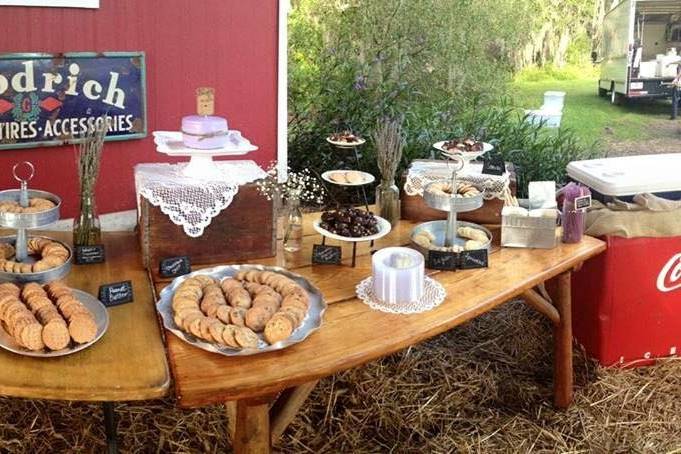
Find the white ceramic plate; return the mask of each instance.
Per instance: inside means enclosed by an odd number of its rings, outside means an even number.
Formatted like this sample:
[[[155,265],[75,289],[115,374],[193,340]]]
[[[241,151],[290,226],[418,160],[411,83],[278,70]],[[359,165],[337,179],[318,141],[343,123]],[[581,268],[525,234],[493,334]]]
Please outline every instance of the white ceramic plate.
[[[446,154],[460,154],[464,159],[469,161],[477,158],[493,150],[494,146],[486,142],[482,142],[483,146],[483,150],[478,152],[453,152],[444,148],[444,144],[448,141],[441,141],[434,144],[432,147]]]
[[[348,242],[356,242],[371,241],[379,239],[391,232],[391,224],[386,220],[378,216],[375,216],[378,221],[379,233],[365,237],[346,237],[335,234],[325,229],[321,228],[321,219],[316,220],[313,224],[313,228],[322,235],[330,239]]]
[[[332,184],[343,186],[361,186],[369,184],[375,181],[375,177],[367,172],[359,171],[353,171],[360,174],[363,178],[362,182],[358,183],[353,183],[339,182],[335,181],[330,177],[334,174],[348,172],[348,170],[331,170],[325,172],[321,175],[324,180]]]
[[[328,143],[337,147],[342,148],[352,148],[363,145],[367,141],[364,139],[360,138],[358,141],[350,143],[346,142],[340,142],[332,140],[329,136],[326,139]]]
[[[157,146],[157,151],[170,156],[201,156],[205,157],[232,156],[238,156],[245,155],[259,148],[249,143],[245,143],[238,146],[231,146],[223,148],[206,150],[189,148],[184,145],[181,132],[173,131],[153,131],[154,140]]]
[[[70,346],[64,349],[56,351],[51,351],[47,349],[43,351],[31,351],[19,345],[10,334],[5,331],[4,326],[0,325],[0,347],[6,350],[25,356],[44,358],[64,356],[72,354],[83,350],[89,347],[99,340],[104,334],[108,328],[109,322],[109,315],[107,309],[97,298],[83,291],[76,289],[72,289],[75,296],[93,315],[97,326],[97,333],[94,339],[88,343],[78,344],[72,342]]]

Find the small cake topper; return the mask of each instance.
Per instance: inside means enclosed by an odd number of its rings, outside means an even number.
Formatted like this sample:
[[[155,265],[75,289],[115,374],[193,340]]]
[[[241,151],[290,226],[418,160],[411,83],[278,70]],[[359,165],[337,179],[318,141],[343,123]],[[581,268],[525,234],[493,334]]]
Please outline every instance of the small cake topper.
[[[197,114],[203,116],[208,116],[214,114],[214,99],[215,89],[211,87],[201,87],[196,89],[197,105]]]

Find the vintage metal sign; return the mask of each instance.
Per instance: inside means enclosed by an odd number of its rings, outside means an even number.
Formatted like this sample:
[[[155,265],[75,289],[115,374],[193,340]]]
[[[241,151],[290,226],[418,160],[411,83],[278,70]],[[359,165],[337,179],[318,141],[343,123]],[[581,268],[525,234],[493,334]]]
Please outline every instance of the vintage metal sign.
[[[97,123],[106,122],[108,126],[107,140],[121,140],[143,138],[147,135],[146,114],[145,61],[143,52],[135,53],[77,53],[53,55],[49,54],[10,54],[0,55],[0,149],[27,148],[76,143]]]

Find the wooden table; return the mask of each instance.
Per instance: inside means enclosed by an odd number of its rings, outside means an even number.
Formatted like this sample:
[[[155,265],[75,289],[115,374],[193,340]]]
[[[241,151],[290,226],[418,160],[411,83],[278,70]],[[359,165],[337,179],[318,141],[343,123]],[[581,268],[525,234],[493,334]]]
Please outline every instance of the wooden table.
[[[514,298],[523,296],[526,302],[550,319],[554,326],[555,362],[554,373],[555,405],[566,408],[572,400],[572,348],[570,283],[571,271],[593,256],[605,251],[605,242],[589,237],[574,245],[561,244],[553,250],[497,249],[490,257],[490,268],[482,270],[428,273],[445,287],[449,295],[442,305],[426,313],[411,315],[396,315],[374,311],[355,297],[355,285],[371,273],[371,257],[368,243],[361,243],[355,269],[348,266],[351,248],[344,245],[344,266],[310,265],[311,247],[322,240],[310,228],[312,217],[306,219],[303,251],[293,254],[278,253],[277,257],[252,262],[287,267],[313,281],[322,291],[329,305],[322,328],[303,342],[281,351],[248,357],[230,358],[195,348],[171,334],[167,335],[168,354],[175,381],[175,389],[179,404],[186,408],[226,402],[230,431],[236,452],[269,452],[271,444],[277,441],[319,379],[393,353],[447,331]],[[403,221],[386,237],[376,242],[375,248],[407,244],[413,223]],[[155,287],[158,293],[167,283],[156,278]],[[544,283],[553,291],[551,297],[545,289]]]
[[[108,330],[100,340],[90,347],[73,355],[55,358],[41,359],[22,356],[0,349],[0,394],[15,397],[77,401],[100,401],[104,402],[142,400],[162,397],[168,393],[170,379],[165,352],[147,274],[143,268],[138,250],[136,237],[133,233],[105,234],[106,263],[83,266],[74,265],[66,281],[70,286],[97,295],[100,284],[131,280],[134,291],[135,302],[109,308],[110,322]],[[47,236],[70,243],[70,235],[60,232],[42,232]],[[107,405],[104,412],[110,418],[113,414],[111,406]]]

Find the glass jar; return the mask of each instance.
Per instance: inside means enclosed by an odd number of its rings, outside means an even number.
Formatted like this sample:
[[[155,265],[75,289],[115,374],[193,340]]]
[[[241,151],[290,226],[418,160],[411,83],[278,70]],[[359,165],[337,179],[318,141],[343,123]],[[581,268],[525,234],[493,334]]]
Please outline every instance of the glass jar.
[[[92,194],[82,194],[80,204],[80,213],[78,217],[74,218],[73,231],[73,242],[74,246],[89,246],[101,244],[101,227],[99,218],[97,214],[94,197]]]
[[[294,194],[290,194],[286,202],[287,207],[286,212],[284,242],[284,250],[288,252],[297,252],[302,248],[303,232],[303,216],[300,204],[300,199],[298,195]]]
[[[566,197],[563,203],[562,216],[562,241],[565,243],[577,243],[581,242],[585,230],[586,218],[586,211],[581,209],[577,210],[576,211],[574,201],[568,201]]]
[[[399,188],[394,184],[394,180],[382,180],[380,184],[376,187],[376,203],[378,214],[381,217],[387,220],[394,226],[400,220],[400,209]]]

